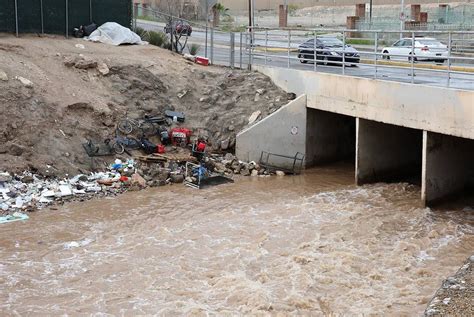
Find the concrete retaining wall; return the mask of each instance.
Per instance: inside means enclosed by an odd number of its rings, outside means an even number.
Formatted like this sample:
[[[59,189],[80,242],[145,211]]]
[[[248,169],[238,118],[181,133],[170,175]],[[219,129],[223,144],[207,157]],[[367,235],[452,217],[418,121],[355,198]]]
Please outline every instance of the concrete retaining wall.
[[[250,127],[242,131],[237,135],[236,142],[236,156],[242,160],[258,162],[262,151],[278,154],[293,156],[298,152],[305,153],[306,135],[306,96],[302,95],[277,111]]]
[[[445,88],[394,82],[298,70],[260,66],[254,66],[255,69],[267,75],[279,86],[286,91],[293,92],[299,95],[306,94],[309,108],[317,109],[405,127],[467,138],[474,139],[474,92]]]

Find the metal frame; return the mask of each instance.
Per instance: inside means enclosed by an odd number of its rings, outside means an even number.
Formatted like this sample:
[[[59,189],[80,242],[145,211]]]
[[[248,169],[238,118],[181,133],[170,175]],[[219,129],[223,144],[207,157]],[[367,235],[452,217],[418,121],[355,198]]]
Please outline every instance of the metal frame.
[[[305,156],[303,153],[298,152],[293,156],[284,155],[278,154],[262,151],[260,156],[259,165],[260,165],[269,170],[279,170],[295,175],[300,174],[303,168]],[[291,168],[274,165],[270,163],[270,157],[276,157],[286,159],[293,163]]]

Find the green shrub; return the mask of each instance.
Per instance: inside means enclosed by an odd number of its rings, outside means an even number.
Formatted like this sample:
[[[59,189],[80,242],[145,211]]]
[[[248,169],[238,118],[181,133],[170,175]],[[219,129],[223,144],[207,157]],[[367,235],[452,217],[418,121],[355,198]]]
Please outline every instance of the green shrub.
[[[199,51],[201,47],[199,44],[191,44],[191,46],[188,45],[188,49],[190,54],[193,55],[197,55],[197,54]]]
[[[140,27],[136,27],[134,31],[137,35],[139,35],[142,39],[143,40],[146,33],[146,30]]]
[[[161,47],[164,47],[168,41],[166,34],[162,33],[164,32],[151,31],[147,31],[146,34],[145,38],[142,39],[149,42],[149,44]]]
[[[294,4],[289,4],[288,7],[288,11],[289,15],[294,15],[298,9],[299,8],[298,5]]]

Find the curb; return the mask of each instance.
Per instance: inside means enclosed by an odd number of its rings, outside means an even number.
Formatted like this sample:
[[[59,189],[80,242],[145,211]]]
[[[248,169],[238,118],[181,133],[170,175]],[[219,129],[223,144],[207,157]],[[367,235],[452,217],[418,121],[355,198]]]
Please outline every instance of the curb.
[[[410,63],[399,62],[389,61],[381,61],[377,60],[377,65],[396,66],[400,67],[411,68],[412,64]],[[428,69],[439,70],[443,70],[447,71],[448,70],[448,66],[440,65],[418,64],[415,63],[414,66],[416,68]],[[474,73],[474,67],[455,66],[451,66],[450,69],[452,71],[465,72]],[[369,64],[375,64],[375,60],[371,60],[361,59],[360,63]]]

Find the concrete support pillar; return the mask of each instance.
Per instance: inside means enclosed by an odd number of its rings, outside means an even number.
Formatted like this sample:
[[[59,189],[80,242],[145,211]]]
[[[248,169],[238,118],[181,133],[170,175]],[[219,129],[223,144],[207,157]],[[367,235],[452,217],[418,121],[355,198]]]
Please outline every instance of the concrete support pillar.
[[[377,182],[406,181],[417,183],[421,176],[422,136],[422,131],[357,118],[356,125],[356,183],[359,185]]]
[[[279,27],[287,27],[288,23],[288,6],[286,5],[279,5]]]
[[[421,5],[417,4],[412,4],[411,7],[411,20],[417,22],[419,22],[420,21]]]
[[[366,8],[366,4],[364,3],[360,4],[356,4],[356,11],[355,16],[356,16],[360,18],[365,18]]]
[[[466,139],[445,135],[424,131],[423,134],[423,153],[422,176],[422,201],[427,205],[431,205],[455,194],[464,192],[466,189],[471,188],[474,182],[474,140]]]
[[[307,113],[306,140],[306,166],[329,163],[349,159],[354,161],[355,153],[355,123],[356,119],[352,117],[324,111],[308,108]]]

